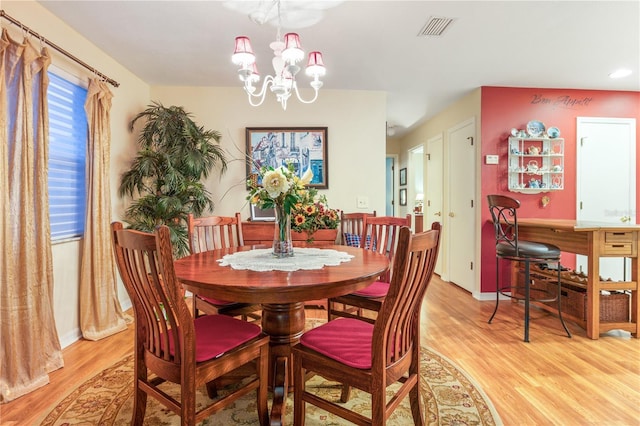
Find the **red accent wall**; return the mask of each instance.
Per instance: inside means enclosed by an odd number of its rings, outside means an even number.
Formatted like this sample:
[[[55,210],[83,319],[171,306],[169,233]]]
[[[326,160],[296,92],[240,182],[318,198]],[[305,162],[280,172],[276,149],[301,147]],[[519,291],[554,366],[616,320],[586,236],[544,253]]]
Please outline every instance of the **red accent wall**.
[[[577,117],[611,117],[636,119],[636,136],[640,135],[640,92],[597,91],[589,90],[494,87],[481,87],[481,176],[482,186],[481,212],[482,217],[481,244],[481,292],[493,292],[495,288],[495,243],[486,196],[493,193],[503,194],[519,199],[521,204],[518,215],[527,217],[576,219],[576,139]],[[541,120],[547,128],[553,126],[558,127],[564,140],[565,158],[564,190],[537,194],[525,194],[509,192],[507,188],[507,142],[511,128],[524,129],[529,120]],[[575,268],[575,255],[563,253],[562,264]],[[483,160],[487,154],[499,155],[499,165],[486,165]],[[640,204],[640,185],[636,184],[636,213]],[[551,199],[546,209],[541,206],[540,199],[546,195]],[[640,167],[640,150],[636,149],[636,164]]]

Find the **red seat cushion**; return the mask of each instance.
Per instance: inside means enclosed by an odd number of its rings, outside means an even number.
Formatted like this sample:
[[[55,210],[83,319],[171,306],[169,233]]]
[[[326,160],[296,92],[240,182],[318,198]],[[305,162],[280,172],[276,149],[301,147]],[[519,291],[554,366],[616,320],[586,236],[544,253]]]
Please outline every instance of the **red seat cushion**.
[[[216,358],[242,344],[261,334],[261,329],[258,325],[223,315],[205,315],[194,320],[195,332],[195,341],[196,351],[195,358],[196,362],[200,362]],[[170,335],[170,353],[174,355],[174,348],[173,335]]]
[[[231,305],[235,303],[235,302],[226,301],[207,297],[201,296],[196,296],[203,300],[211,304],[216,305],[222,306],[227,305]]]
[[[375,282],[361,290],[355,292],[352,294],[364,297],[375,298],[385,297],[388,292],[390,284],[385,282],[375,281]]]
[[[372,339],[374,325],[360,320],[348,318],[340,318],[317,327],[308,331],[301,337],[300,342],[303,346],[307,347],[348,366],[360,369],[371,369],[371,363]]]

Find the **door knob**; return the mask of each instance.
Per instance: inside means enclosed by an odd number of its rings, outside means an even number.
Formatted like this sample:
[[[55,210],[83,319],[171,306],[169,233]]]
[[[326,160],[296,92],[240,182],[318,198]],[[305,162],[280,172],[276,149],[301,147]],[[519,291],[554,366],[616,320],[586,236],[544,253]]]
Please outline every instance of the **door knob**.
[[[433,214],[436,216],[441,216],[441,212],[439,211]]]
[[[454,217],[455,216],[453,212],[450,212],[449,215],[449,217]]]

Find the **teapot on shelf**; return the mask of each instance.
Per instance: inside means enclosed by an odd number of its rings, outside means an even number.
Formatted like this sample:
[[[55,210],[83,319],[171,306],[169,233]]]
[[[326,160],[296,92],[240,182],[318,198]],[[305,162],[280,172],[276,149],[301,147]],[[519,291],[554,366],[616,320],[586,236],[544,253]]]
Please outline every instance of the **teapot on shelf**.
[[[539,169],[538,162],[534,160],[532,160],[527,163],[526,171],[530,173],[534,173],[538,172]]]
[[[529,188],[541,188],[542,186],[542,184],[540,180],[536,179],[531,179],[529,182]]]
[[[540,149],[536,146],[530,146],[528,149],[528,154],[531,155],[539,155],[540,151]]]

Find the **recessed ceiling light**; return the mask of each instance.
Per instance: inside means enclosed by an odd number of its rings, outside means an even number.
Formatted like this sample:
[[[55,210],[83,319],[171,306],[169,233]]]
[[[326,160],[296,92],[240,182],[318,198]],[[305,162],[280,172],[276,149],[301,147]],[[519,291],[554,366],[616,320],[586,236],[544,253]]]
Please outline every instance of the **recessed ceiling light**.
[[[609,77],[614,79],[621,78],[629,76],[632,72],[631,70],[627,69],[619,69],[609,74]]]

